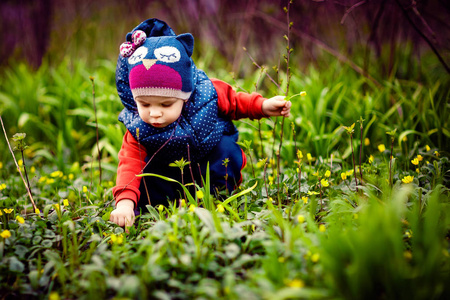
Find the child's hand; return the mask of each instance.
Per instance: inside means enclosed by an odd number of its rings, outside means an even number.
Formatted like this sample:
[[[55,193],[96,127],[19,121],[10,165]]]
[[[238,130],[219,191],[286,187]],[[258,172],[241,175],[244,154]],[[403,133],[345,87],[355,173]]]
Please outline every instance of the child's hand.
[[[129,227],[133,225],[135,220],[134,207],[134,202],[131,200],[127,199],[123,199],[117,203],[116,209],[111,212],[110,217],[110,221],[113,222],[122,227]]]
[[[270,116],[280,116],[289,117],[290,115],[291,102],[290,101],[286,101],[284,96],[276,96],[266,100],[262,103],[262,111],[265,115]]]

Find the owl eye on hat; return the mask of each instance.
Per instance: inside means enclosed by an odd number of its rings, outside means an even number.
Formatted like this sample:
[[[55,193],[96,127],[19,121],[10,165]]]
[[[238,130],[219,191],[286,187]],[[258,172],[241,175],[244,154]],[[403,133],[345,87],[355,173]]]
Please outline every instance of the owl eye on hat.
[[[184,100],[188,100],[193,90],[193,65],[191,57],[193,51],[194,41],[193,36],[188,33],[175,36],[169,36],[147,37],[144,32],[140,30],[135,30],[132,35],[132,42],[123,43],[120,48],[121,55],[127,58],[129,74],[129,83],[133,98],[140,96],[162,96],[179,98]]]

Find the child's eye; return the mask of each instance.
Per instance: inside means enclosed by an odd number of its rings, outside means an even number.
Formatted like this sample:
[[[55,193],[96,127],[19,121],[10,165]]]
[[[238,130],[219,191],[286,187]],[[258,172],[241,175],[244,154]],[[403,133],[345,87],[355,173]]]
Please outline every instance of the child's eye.
[[[168,107],[172,106],[173,103],[163,103],[162,106],[164,107]]]
[[[140,106],[145,107],[149,107],[150,105],[146,103],[141,103]]]

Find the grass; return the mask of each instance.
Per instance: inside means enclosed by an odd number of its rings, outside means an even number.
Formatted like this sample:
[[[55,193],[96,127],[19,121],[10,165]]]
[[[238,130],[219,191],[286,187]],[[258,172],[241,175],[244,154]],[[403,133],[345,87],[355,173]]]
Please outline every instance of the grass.
[[[1,78],[0,109],[9,137],[20,132],[26,132],[24,156],[32,194],[39,211],[33,210],[25,188],[3,139],[0,145],[0,283],[0,294],[6,298],[63,298],[204,299],[296,299],[300,298],[329,299],[446,299],[449,295],[449,201],[448,118],[448,83],[427,77],[419,83],[412,78],[388,78],[377,87],[348,68],[330,60],[327,68],[310,67],[303,72],[293,66],[289,96],[306,90],[306,96],[293,98],[292,117],[285,120],[280,170],[278,175],[275,156],[280,134],[281,120],[236,121],[249,161],[241,187],[231,195],[223,191],[220,200],[209,193],[207,174],[201,193],[190,194],[186,189],[186,199],[166,207],[150,207],[150,213],[139,217],[128,233],[108,221],[112,207],[112,190],[124,128],[118,124],[117,117],[122,105],[115,93],[113,64],[102,61],[95,66],[64,61],[56,69],[43,65],[35,74],[24,65],[7,70]],[[257,69],[253,76],[235,83],[243,90],[253,91],[256,85],[267,97],[276,94],[278,89]],[[89,76],[94,76],[102,174],[100,183],[91,82]],[[355,124],[352,140],[345,130]],[[223,79],[233,83],[231,74],[221,74]],[[22,169],[24,164],[20,153],[15,153]],[[394,141],[391,159],[391,137]],[[279,70],[278,78],[286,78]]]

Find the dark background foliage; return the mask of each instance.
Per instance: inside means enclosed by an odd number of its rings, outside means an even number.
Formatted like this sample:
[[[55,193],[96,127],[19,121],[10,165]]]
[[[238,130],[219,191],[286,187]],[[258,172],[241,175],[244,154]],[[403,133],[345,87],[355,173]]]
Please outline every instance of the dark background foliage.
[[[287,5],[287,0],[241,0],[237,1],[205,0],[177,0],[155,1],[133,0],[128,1],[114,0],[6,0],[0,2],[0,40],[0,65],[4,66],[24,59],[35,68],[39,67],[44,58],[57,65],[67,54],[73,59],[82,58],[90,61],[101,58],[116,59],[118,47],[128,32],[143,20],[154,17],[165,20],[177,33],[190,32],[196,37],[197,53],[203,49],[200,45],[207,43],[222,54],[234,72],[242,71],[241,63],[245,56],[242,47],[247,47],[257,60],[276,61],[280,56],[278,44],[284,41],[279,38],[286,33],[287,25],[283,7]],[[422,53],[431,50],[440,58],[441,66],[449,72],[450,6],[449,1],[439,0],[298,0],[293,2],[290,13],[293,24],[292,41],[296,53],[301,53],[304,64],[311,62],[318,63],[317,58],[323,50],[344,60],[360,49],[365,53],[357,64],[370,73],[370,66],[382,53],[383,46],[388,45],[390,59],[384,60],[385,64],[381,66],[384,75],[390,75],[395,59],[396,48],[406,41],[414,44],[414,59],[420,59]]]

